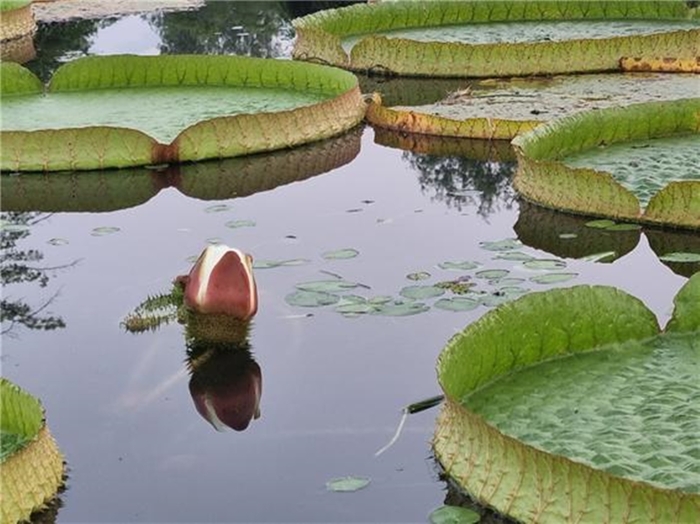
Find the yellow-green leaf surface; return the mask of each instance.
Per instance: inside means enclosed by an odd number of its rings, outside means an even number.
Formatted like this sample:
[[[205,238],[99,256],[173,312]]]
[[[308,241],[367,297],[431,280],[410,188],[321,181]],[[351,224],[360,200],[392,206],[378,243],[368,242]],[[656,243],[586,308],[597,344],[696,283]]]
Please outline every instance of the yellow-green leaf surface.
[[[676,298],[676,309],[666,334],[660,334],[655,317],[639,300],[611,287],[583,286],[531,294],[492,311],[454,337],[438,358],[438,377],[447,399],[438,420],[433,446],[446,472],[477,500],[523,522],[615,522],[676,523],[695,522],[700,514],[700,484],[700,462],[696,457],[697,402],[688,400],[672,411],[670,418],[654,418],[655,410],[666,417],[673,402],[654,390],[669,391],[678,386],[682,398],[700,396],[694,369],[698,362],[697,326],[700,310],[694,301],[700,288],[700,273],[689,280]],[[526,394],[509,396],[507,422],[499,415],[497,395],[521,379],[519,388],[528,382],[525,373],[546,374],[552,369],[552,381],[562,379],[555,394],[544,395],[541,412]],[[543,430],[580,415],[581,420],[592,413],[597,423],[567,432],[566,424],[546,434]],[[627,399],[644,412],[642,419],[650,417],[644,428],[628,424]],[[634,388],[633,394],[610,391],[632,385],[625,375],[644,382],[647,371],[650,385]],[[605,387],[584,387],[590,379],[598,373]],[[488,392],[495,402],[490,412],[489,403],[480,401]],[[667,438],[665,421],[669,422],[675,437]],[[584,393],[577,405],[573,392]],[[534,387],[527,395],[538,395],[541,391]],[[479,415],[473,408],[485,410]]]
[[[683,99],[697,96],[699,82],[696,74],[608,74],[557,76],[548,78],[464,81],[462,86],[443,96],[435,102],[412,105],[400,103],[388,107],[376,96],[367,113],[367,120],[375,126],[401,131],[433,135],[491,139],[512,139],[518,134],[529,131],[541,123],[587,110],[623,106],[649,101]],[[429,80],[415,80],[405,87],[420,92],[419,81],[432,86]],[[400,99],[394,86],[391,93],[393,100]],[[406,93],[408,101],[416,96]],[[383,86],[377,85],[379,92]]]
[[[99,169],[229,157],[284,148],[337,135],[357,124],[364,115],[365,108],[355,76],[343,71],[313,64],[302,64],[289,61],[227,56],[117,56],[80,58],[59,68],[50,83],[46,95],[40,96],[13,88],[26,73],[20,68],[3,68],[3,88],[8,87],[2,94],[3,125],[1,166],[4,171],[41,171]]]
[[[0,433],[2,437],[2,458],[0,465],[0,522],[8,524],[28,520],[32,512],[39,509],[54,496],[63,482],[63,459],[48,429],[45,424],[43,410],[39,401],[6,379],[0,377]]]
[[[80,212],[104,212],[127,208],[144,204],[165,188],[172,187],[191,197],[206,200],[221,200],[246,196],[324,173],[346,164],[353,160],[360,151],[361,128],[356,128],[339,136],[290,149],[220,160],[125,169],[118,171],[79,171],[55,173],[33,173],[28,176],[1,176],[0,183],[3,211]]]
[[[700,99],[693,98],[666,102],[651,102],[624,107],[585,112],[551,122],[516,138],[512,141],[518,157],[518,168],[513,186],[527,199],[546,207],[589,215],[610,217],[616,220],[648,223],[695,229],[700,229],[700,180],[697,174],[697,167],[692,162],[669,174],[670,179],[687,178],[681,181],[673,181],[653,196],[643,211],[636,195],[621,184],[608,171],[573,167],[566,164],[566,158],[584,151],[629,142],[633,150],[635,146],[643,148],[647,140],[656,138],[696,136],[700,128]],[[675,159],[667,164],[674,165]]]
[[[403,75],[485,77],[619,70],[620,58],[648,56],[694,58],[700,48],[697,9],[679,0],[666,2],[621,1],[601,2],[573,1],[563,2],[531,0],[526,1],[496,0],[475,2],[383,2],[324,11],[295,20],[294,25],[297,32],[294,55],[297,59],[320,61],[355,70],[367,70]]]

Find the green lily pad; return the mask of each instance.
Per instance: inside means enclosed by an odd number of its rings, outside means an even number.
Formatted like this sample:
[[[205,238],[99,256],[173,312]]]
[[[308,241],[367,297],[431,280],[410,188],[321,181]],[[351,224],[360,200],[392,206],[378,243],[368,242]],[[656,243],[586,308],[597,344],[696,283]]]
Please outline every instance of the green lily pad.
[[[609,262],[614,260],[617,256],[617,252],[613,251],[605,251],[607,252],[596,253],[582,257],[579,260],[590,262]]]
[[[94,228],[91,232],[91,236],[103,236],[112,234],[120,231],[120,227],[105,226],[101,227]]]
[[[524,282],[525,282],[526,279],[518,277],[508,277],[500,279],[499,279],[497,283],[499,287],[512,286],[516,286]]]
[[[297,258],[296,259],[276,260],[254,260],[253,267],[255,269],[267,269],[281,267],[290,267],[303,265],[307,264],[311,262],[309,259]]]
[[[413,281],[417,281],[429,279],[431,275],[427,272],[423,271],[419,272],[416,272],[406,275],[406,278]]]
[[[112,55],[86,57],[71,61],[58,68],[44,93],[37,93],[34,84],[20,88],[20,79],[33,74],[15,64],[2,63],[3,113],[2,148],[0,163],[1,170],[24,171],[84,170],[161,164],[237,156],[280,149],[330,137],[355,126],[363,117],[366,109],[355,77],[346,72],[318,65],[240,56],[204,56],[166,55],[154,56]]]
[[[661,256],[658,259],[669,262],[684,263],[693,263],[700,262],[700,253],[682,252],[675,252],[671,253],[668,253]]]
[[[423,285],[415,285],[413,286],[405,286],[400,292],[400,296],[414,300],[423,300],[440,296],[444,294],[445,290],[437,286]]]
[[[355,258],[359,255],[359,251],[355,249],[350,248],[324,252],[321,256],[325,259],[328,260],[338,260]]]
[[[371,314],[386,316],[409,316],[426,312],[431,308],[425,304],[420,302],[410,301],[395,301],[391,302],[387,302],[379,305]]]
[[[358,283],[339,279],[333,280],[322,280],[305,282],[297,284],[295,287],[300,290],[307,291],[313,291],[329,293],[334,293],[341,292],[358,287]]]
[[[431,524],[475,524],[479,523],[481,519],[481,515],[475,511],[464,507],[446,505],[432,511],[429,516],[429,520]]]
[[[373,312],[376,308],[376,306],[366,302],[362,303],[348,303],[339,305],[335,307],[335,311],[342,314],[349,314],[356,315],[365,314]]]
[[[577,277],[579,273],[547,273],[549,274],[538,275],[534,276],[529,279],[532,282],[539,284],[550,284],[561,283],[569,281]]]
[[[69,244],[69,241],[65,239],[61,238],[53,238],[49,240],[48,239],[47,243],[54,246],[61,246]]]
[[[11,490],[3,486],[2,512],[4,517],[10,515],[12,521],[29,521],[30,515],[41,508],[54,497],[64,482],[64,465],[63,458],[46,424],[43,408],[38,400],[5,378],[0,378],[0,466],[3,470],[3,479],[21,479],[21,483],[13,485]]]
[[[367,477],[351,476],[344,477],[336,478],[327,482],[326,486],[329,491],[340,492],[354,492],[364,488],[370,484],[371,480]]]
[[[240,220],[234,220],[226,222],[225,226],[232,229],[244,227],[252,227],[256,226],[256,222],[252,220],[238,219]]]
[[[619,223],[606,228],[607,231],[633,231],[641,229],[641,225],[637,224]]]
[[[480,301],[468,297],[458,296],[457,297],[445,298],[441,298],[434,303],[434,308],[450,311],[460,312],[473,310],[480,305]]]
[[[479,244],[481,248],[486,250],[499,252],[502,251],[509,251],[518,249],[522,247],[522,243],[517,239],[505,239],[498,241],[488,241],[480,242]]]
[[[394,301],[393,297],[386,295],[379,295],[381,296],[377,296],[369,298],[368,301],[369,303],[377,305],[385,304]]]
[[[475,274],[476,278],[494,280],[498,280],[505,277],[509,275],[510,271],[505,269],[489,269],[480,271]]]
[[[468,271],[477,268],[480,264],[476,262],[470,261],[463,261],[459,262],[449,261],[438,263],[438,267],[442,269],[451,270]]]
[[[493,257],[495,259],[500,259],[512,261],[521,261],[526,262],[534,259],[534,257],[528,254],[517,251],[509,251],[502,253]]]
[[[578,235],[574,233],[563,233],[558,235],[560,239],[567,240],[569,240],[574,239],[578,237]]]
[[[231,205],[227,204],[217,204],[206,207],[204,210],[207,213],[216,213],[229,211],[232,207]]]
[[[453,480],[480,502],[525,522],[537,512],[537,522],[577,521],[649,521],[649,506],[660,522],[694,522],[700,500],[700,472],[697,452],[700,411],[700,382],[696,381],[700,368],[700,310],[697,306],[700,295],[700,274],[695,274],[677,294],[674,313],[664,332],[660,332],[657,319],[640,301],[613,287],[583,286],[529,294],[488,313],[449,341],[438,360],[438,378],[446,396],[433,439],[435,454]],[[572,485],[597,492],[597,497],[579,497],[582,491],[570,489]]]
[[[586,223],[585,226],[587,227],[599,229],[607,229],[617,224],[613,221],[608,219],[602,219],[598,220],[594,220]]]
[[[566,268],[567,266],[566,262],[562,260],[556,259],[534,259],[529,261],[524,262],[524,266],[530,269],[547,270],[553,270]]]
[[[325,292],[319,291],[298,290],[285,296],[285,301],[292,306],[309,307],[321,307],[335,304],[340,301],[340,296]]]

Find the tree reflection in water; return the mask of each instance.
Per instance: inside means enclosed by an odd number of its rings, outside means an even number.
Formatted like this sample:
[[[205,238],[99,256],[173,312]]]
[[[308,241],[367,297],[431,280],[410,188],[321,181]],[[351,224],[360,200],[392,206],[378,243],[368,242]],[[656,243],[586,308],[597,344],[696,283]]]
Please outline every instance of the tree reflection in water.
[[[439,156],[404,152],[402,158],[410,164],[412,168],[419,172],[419,183],[424,193],[432,193],[431,199],[444,202],[447,206],[461,211],[468,206],[475,206],[479,215],[485,218],[492,213],[501,209],[501,205],[510,210],[515,198],[515,194],[510,183],[515,167],[515,162],[501,162],[490,160],[477,160],[472,158],[457,156]]]
[[[17,243],[30,235],[32,227],[49,218],[51,214],[31,212],[2,212],[0,216],[0,277],[3,287],[0,316],[2,326],[1,335],[13,335],[15,326],[20,325],[29,329],[50,330],[65,327],[65,323],[61,317],[53,315],[47,310],[59,292],[54,293],[50,298],[39,305],[31,305],[22,298],[14,298],[7,290],[8,285],[35,283],[43,288],[47,286],[52,275],[57,271],[75,265],[77,261],[63,265],[51,267],[39,265],[44,258],[43,253],[35,249],[19,249]]]

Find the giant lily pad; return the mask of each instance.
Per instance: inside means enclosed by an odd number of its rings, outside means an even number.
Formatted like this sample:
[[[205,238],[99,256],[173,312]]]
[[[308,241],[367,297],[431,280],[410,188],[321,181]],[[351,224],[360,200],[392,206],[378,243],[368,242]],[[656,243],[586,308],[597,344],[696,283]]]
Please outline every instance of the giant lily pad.
[[[698,11],[682,1],[658,2],[600,2],[572,1],[566,2],[532,1],[525,2],[504,0],[484,2],[382,2],[319,12],[293,21],[298,36],[294,48],[294,58],[321,61],[354,70],[368,70],[402,75],[490,77],[594,71],[619,70],[620,58],[645,56],[694,57],[700,32],[694,17]]]
[[[59,67],[43,95],[43,87],[37,78],[17,64],[2,64],[2,103],[3,117],[1,169],[16,171],[51,171],[151,165],[229,157],[286,148],[336,135],[362,121],[365,110],[356,78],[346,72],[320,65],[234,56],[117,56],[89,56]]]
[[[350,162],[359,154],[361,130],[357,128],[340,136],[290,149],[221,160],[163,166],[157,169],[143,168],[122,169],[117,173],[109,171],[80,171],[42,174],[34,173],[30,176],[10,176],[3,174],[0,178],[3,210],[10,211],[76,212],[81,211],[100,212],[127,208],[145,203],[165,188],[174,187],[187,196],[207,200],[221,200],[247,196],[325,173]]]
[[[700,360],[700,274],[694,275],[678,293],[673,317],[662,333],[654,315],[638,300],[612,287],[583,286],[528,295],[488,313],[451,340],[438,358],[438,377],[447,399],[439,416],[433,446],[448,475],[479,501],[519,520],[531,522],[651,522],[680,523],[697,521],[700,505],[700,461],[697,456],[698,404],[694,401],[700,394],[697,365]],[[558,373],[565,384],[551,380],[555,392],[538,388]],[[532,389],[515,391],[529,380]],[[499,394],[509,397],[503,404]]]
[[[697,96],[697,76],[690,74],[601,74],[558,76],[549,78],[513,79],[504,80],[490,79],[469,83],[435,102],[419,105],[402,102],[389,106],[384,103],[381,95],[375,94],[368,109],[367,118],[372,125],[400,132],[410,131],[418,134],[485,139],[510,139],[543,123],[553,119],[578,113],[585,110],[608,108],[656,100],[670,100]]]
[[[569,166],[566,162],[566,158],[579,153],[626,142],[643,150],[648,140],[663,137],[696,137],[700,129],[697,116],[700,112],[700,97],[666,102],[651,102],[620,108],[611,108],[586,112],[554,121],[516,138],[513,142],[518,158],[518,168],[513,185],[525,198],[546,207],[583,214],[609,217],[615,220],[700,229],[700,173],[697,165],[692,162],[694,154],[690,152],[677,163],[669,158],[667,164],[674,172],[663,178],[667,186],[654,194],[645,209],[641,210],[640,201],[634,192],[620,183],[613,174],[606,171]],[[632,176],[642,178],[642,172]]]
[[[0,485],[0,515],[2,522],[18,522],[28,520],[32,512],[41,508],[53,498],[63,483],[63,475],[64,469],[63,458],[45,422],[43,409],[39,401],[6,379],[0,377],[0,467],[2,471],[2,481]]]

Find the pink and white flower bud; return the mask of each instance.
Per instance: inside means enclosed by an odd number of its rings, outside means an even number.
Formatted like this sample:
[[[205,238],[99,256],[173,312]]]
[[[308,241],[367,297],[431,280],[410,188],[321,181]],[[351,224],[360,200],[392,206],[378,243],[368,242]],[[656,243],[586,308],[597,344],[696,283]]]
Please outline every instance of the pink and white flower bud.
[[[223,245],[214,245],[206,248],[201,254],[187,277],[181,280],[184,285],[184,302],[187,307],[196,312],[206,314],[225,314],[244,320],[250,319],[256,314],[258,305],[257,290],[252,268],[253,260],[251,256],[239,250]]]

